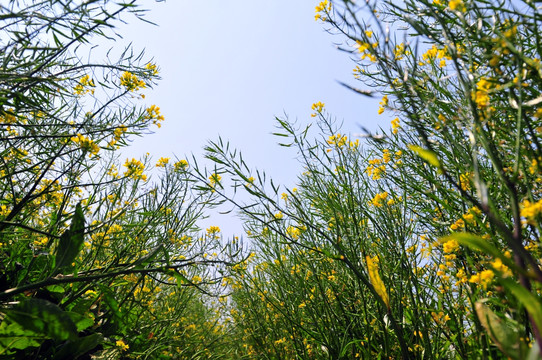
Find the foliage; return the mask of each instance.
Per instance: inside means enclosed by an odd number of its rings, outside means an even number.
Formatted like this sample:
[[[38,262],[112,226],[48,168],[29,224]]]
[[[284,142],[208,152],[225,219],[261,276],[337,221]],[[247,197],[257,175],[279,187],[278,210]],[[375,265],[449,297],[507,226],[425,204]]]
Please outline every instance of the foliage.
[[[378,113],[393,118],[390,129],[381,129],[380,134],[367,134],[363,144],[340,133],[321,102],[313,104],[314,122],[304,127],[279,118],[281,144],[295,148],[305,170],[294,189],[280,188],[259,171],[251,171],[242,156],[221,140],[207,146],[208,158],[215,162],[215,172],[232,183],[232,191],[225,187],[216,190],[220,196],[234,203],[246,221],[246,230],[253,243],[254,263],[233,269],[232,300],[236,330],[243,341],[236,350],[247,358],[349,359],[354,358],[537,358],[542,342],[540,223],[541,101],[540,9],[532,2],[441,1],[361,2],[324,0],[316,8],[316,19],[346,38],[344,47],[355,59],[354,77],[372,90],[346,85],[365,97],[383,93]],[[251,198],[244,202],[235,196],[243,189]]]
[[[143,92],[158,80],[158,68],[128,47],[116,60],[97,61],[90,43],[115,37],[114,22],[122,14],[144,15],[135,3],[32,1],[12,1],[0,7],[1,34],[0,109],[1,122],[0,203],[0,358],[146,358],[213,359],[490,358],[534,359],[540,355],[542,320],[540,250],[542,130],[539,10],[533,2],[439,0],[360,2],[324,0],[316,6],[316,20],[344,38],[343,49],[355,59],[354,77],[371,90],[345,85],[365,97],[382,93],[378,113],[392,122],[375,134],[367,133],[364,141],[343,134],[321,101],[312,105],[312,121],[306,126],[278,118],[280,144],[294,148],[304,168],[295,188],[286,189],[245,163],[241,154],[220,139],[205,148],[213,170],[200,167],[195,160],[160,158],[153,169],[150,158],[119,160],[119,150],[135,135],[144,134],[164,119],[156,105],[142,106]],[[209,207],[225,202],[233,204],[244,220],[249,242],[223,242],[218,227],[212,226],[201,234],[195,223]]]
[[[170,358],[174,353],[183,358],[208,357],[209,348],[219,335],[210,330],[221,319],[210,315],[201,293],[214,295],[221,282],[220,270],[234,261],[235,252],[221,241],[219,228],[202,235],[195,223],[213,203],[214,194],[195,190],[188,162],[161,158],[153,169],[150,158],[119,160],[120,149],[128,144],[130,137],[147,133],[165,119],[156,105],[143,106],[145,88],[151,88],[159,78],[157,66],[129,47],[118,54],[111,50],[102,56],[94,45],[116,37],[114,25],[121,16],[133,15],[141,19],[144,13],[135,1],[117,3],[91,0],[73,2],[57,1],[13,1],[0,5],[1,38],[0,64],[0,313],[0,358],[45,358],[49,359],[98,358]]]

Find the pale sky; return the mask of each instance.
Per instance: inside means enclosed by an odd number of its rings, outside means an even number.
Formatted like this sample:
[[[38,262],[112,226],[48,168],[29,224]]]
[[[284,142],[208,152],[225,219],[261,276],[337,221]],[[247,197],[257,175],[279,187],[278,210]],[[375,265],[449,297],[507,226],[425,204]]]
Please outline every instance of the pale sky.
[[[145,17],[159,25],[153,26],[128,18],[129,23],[117,29],[126,41],[131,41],[135,49],[145,49],[146,55],[153,58],[160,68],[162,79],[154,90],[146,92],[146,102],[160,107],[165,118],[162,128],[152,135],[137,139],[129,149],[125,150],[126,156],[139,156],[149,151],[155,160],[161,157],[191,158],[190,154],[201,155],[203,146],[210,140],[215,140],[220,136],[242,151],[246,162],[254,168],[266,171],[276,182],[293,187],[301,168],[295,158],[295,151],[277,146],[279,139],[270,134],[276,131],[275,116],[289,118],[305,125],[314,119],[310,117],[312,103],[319,101],[325,102],[327,110],[339,121],[344,121],[343,134],[360,133],[359,125],[372,129],[389,127],[389,119],[377,116],[378,98],[371,100],[356,94],[338,84],[337,80],[359,87],[366,88],[352,78],[352,70],[355,65],[348,54],[336,49],[336,45],[344,41],[343,36],[327,34],[325,25],[314,20],[314,9],[318,1],[306,0],[293,1],[281,0],[266,1],[226,0],[171,0],[158,3],[149,1],[147,7],[151,10]],[[201,224],[203,228],[211,222],[224,230],[224,237],[240,232],[240,225],[231,218],[212,217]]]

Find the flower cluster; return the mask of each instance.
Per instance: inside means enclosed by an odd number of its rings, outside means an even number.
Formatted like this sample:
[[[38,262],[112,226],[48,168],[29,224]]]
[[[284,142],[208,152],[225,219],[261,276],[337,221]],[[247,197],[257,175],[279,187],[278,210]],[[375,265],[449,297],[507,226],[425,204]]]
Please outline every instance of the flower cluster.
[[[315,117],[320,113],[322,112],[325,106],[325,104],[321,102],[317,102],[317,103],[312,104],[312,110],[316,111],[314,112],[316,113],[311,114],[311,117]]]
[[[168,164],[170,159],[168,158],[161,157],[157,162],[155,166],[164,168]]]
[[[127,91],[137,91],[141,89],[146,87],[146,85],[144,81],[140,79],[135,75],[130,72],[126,71],[122,75],[120,79],[120,84],[125,87]]]
[[[74,88],[74,93],[77,95],[83,95],[90,92],[92,94],[94,94],[95,90],[95,85],[94,80],[90,78],[88,74],[80,78],[79,82]]]
[[[148,63],[145,67],[146,69],[150,71],[153,76],[159,75],[158,74],[158,70],[156,64],[150,63]]]
[[[95,155],[99,152],[100,148],[93,140],[79,133],[75,136],[71,137],[71,141],[78,145],[79,147],[85,151],[86,151],[90,152],[90,156]]]
[[[174,167],[175,171],[179,172],[186,169],[188,167],[188,163],[186,160],[182,159],[174,163]]]
[[[146,113],[143,118],[146,120],[152,120],[153,125],[155,125],[159,128],[161,127],[161,123],[160,122],[164,121],[164,117],[165,116],[161,115],[160,109],[159,107],[155,105],[151,105],[150,107],[146,109]]]
[[[121,125],[115,129],[113,133],[113,138],[109,141],[108,145],[112,147],[113,146],[120,140],[123,134],[127,131],[127,127],[125,125]]]
[[[387,199],[388,195],[388,193],[387,192],[383,192],[381,193],[377,193],[373,199],[369,202],[370,204],[376,207],[381,207],[384,205],[384,201]]]
[[[326,21],[327,19],[326,15],[328,15],[331,11],[332,3],[328,0],[322,0],[315,8],[315,12],[316,12],[315,16],[315,20],[317,21],[319,20]]]
[[[144,169],[144,164],[140,161],[133,158],[130,160],[127,159],[124,165],[126,168],[126,172],[125,170],[124,176],[129,177],[136,180],[140,179],[144,181],[148,180],[147,179],[147,176],[143,173]]]

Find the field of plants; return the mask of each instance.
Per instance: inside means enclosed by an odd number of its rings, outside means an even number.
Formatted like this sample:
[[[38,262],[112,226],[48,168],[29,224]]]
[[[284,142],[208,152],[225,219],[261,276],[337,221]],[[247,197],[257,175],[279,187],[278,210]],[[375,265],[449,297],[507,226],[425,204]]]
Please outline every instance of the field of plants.
[[[321,101],[312,105],[312,117],[296,122],[278,117],[277,141],[301,161],[303,169],[294,188],[285,188],[251,164],[226,139],[211,139],[205,148],[205,159],[153,158],[119,158],[131,138],[150,133],[165,121],[158,105],[144,105],[144,94],[159,81],[159,66],[130,48],[105,60],[91,56],[92,44],[114,38],[120,13],[130,13],[146,21],[139,1],[5,0],[0,7],[0,359],[539,359],[542,345],[542,40],[540,3],[535,1],[428,0],[382,1],[324,0],[316,5],[315,20],[333,34],[353,63],[353,79],[343,79],[358,96],[378,98],[383,124],[378,132],[356,137],[345,134]],[[244,223],[244,236],[225,238],[218,226],[198,229],[198,219],[221,204],[233,206]]]

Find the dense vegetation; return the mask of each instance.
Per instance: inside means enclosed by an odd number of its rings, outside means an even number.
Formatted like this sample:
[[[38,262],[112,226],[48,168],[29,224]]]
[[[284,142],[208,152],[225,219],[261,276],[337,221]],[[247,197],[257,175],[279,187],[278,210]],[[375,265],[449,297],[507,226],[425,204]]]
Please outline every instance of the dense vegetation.
[[[157,81],[159,67],[128,49],[105,61],[94,60],[90,43],[114,36],[114,21],[123,11],[142,16],[134,1],[122,5],[105,2],[13,1],[1,7],[0,98],[1,130],[0,295],[2,319],[0,326],[0,358],[279,359],[341,359],[364,358],[416,359],[539,358],[542,341],[541,197],[542,121],[540,11],[532,1],[465,1],[459,0],[354,2],[325,0],[316,6],[316,20],[345,41],[342,47],[355,60],[354,77],[361,85],[348,87],[362,96],[381,96],[379,114],[392,120],[377,133],[360,138],[345,136],[320,101],[312,105],[313,116],[302,124],[278,118],[280,143],[293,149],[305,168],[294,189],[286,189],[272,182],[262,171],[254,170],[230,144],[220,139],[206,146],[207,168],[194,160],[160,158],[152,168],[150,158],[118,160],[118,152],[131,136],[143,134],[163,120],[157,105],[145,106],[143,92]],[[199,231],[196,223],[205,210],[223,202],[233,203],[244,221],[249,248],[240,245],[238,239],[222,239],[218,226]]]

